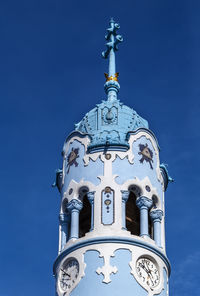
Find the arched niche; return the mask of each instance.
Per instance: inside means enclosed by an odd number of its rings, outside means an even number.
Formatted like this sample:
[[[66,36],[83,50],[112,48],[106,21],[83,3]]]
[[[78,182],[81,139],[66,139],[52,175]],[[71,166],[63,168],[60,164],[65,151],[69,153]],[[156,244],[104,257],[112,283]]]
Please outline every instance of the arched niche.
[[[135,235],[139,236],[140,234],[140,212],[136,204],[136,200],[141,194],[141,190],[139,186],[135,185],[130,185],[128,189],[130,193],[129,192],[129,197],[126,203],[126,226],[127,230],[131,232],[132,235]]]
[[[83,237],[86,233],[90,231],[91,227],[91,209],[92,211],[91,205],[88,199],[87,194],[89,192],[89,188],[86,186],[82,186],[79,190],[79,196],[83,204],[82,210],[80,211],[79,218],[79,238]]]

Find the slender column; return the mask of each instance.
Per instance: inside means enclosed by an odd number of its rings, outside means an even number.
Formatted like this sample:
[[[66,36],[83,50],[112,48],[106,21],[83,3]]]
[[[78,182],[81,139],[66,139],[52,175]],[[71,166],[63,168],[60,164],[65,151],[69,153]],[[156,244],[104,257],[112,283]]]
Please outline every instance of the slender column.
[[[71,224],[70,235],[70,239],[73,238],[77,239],[78,237],[79,239],[79,215],[81,208],[82,210],[83,204],[79,200],[75,199],[73,199],[67,204],[67,208],[71,213]]]
[[[154,210],[150,212],[150,216],[153,223],[153,235],[155,242],[156,243],[158,247],[161,247],[161,222],[163,214],[163,211],[161,210]]]
[[[153,203],[152,200],[144,196],[142,196],[138,198],[137,197],[136,204],[140,210],[140,236],[149,236],[148,227],[148,211],[152,206]]]
[[[64,213],[60,213],[59,218],[59,220],[61,228],[61,250],[60,250],[61,252],[64,247],[68,239],[69,233],[68,233],[69,228],[69,224],[70,220],[69,214]]]
[[[88,192],[87,195],[89,201],[91,205],[91,226],[90,230],[91,232],[94,228],[94,199],[95,191],[91,192]]]
[[[126,227],[126,203],[129,197],[129,193],[131,192],[124,190],[121,191],[122,195],[122,229],[126,229],[124,230],[128,229]]]

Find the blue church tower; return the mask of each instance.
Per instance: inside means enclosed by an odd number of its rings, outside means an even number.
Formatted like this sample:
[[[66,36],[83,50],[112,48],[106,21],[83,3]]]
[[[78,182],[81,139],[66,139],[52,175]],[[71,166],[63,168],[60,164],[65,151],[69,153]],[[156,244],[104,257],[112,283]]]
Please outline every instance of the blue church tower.
[[[170,273],[170,264],[166,255],[165,242],[165,200],[164,193],[171,178],[169,176],[165,165],[160,164],[158,143],[154,135],[149,128],[147,121],[141,117],[132,109],[118,100],[118,93],[120,88],[115,62],[115,54],[122,39],[117,33],[119,26],[112,18],[106,36],[106,51],[101,54],[104,58],[109,60],[109,69],[104,87],[107,95],[107,100],[103,101],[85,115],[81,121],[75,125],[75,129],[66,139],[63,149],[63,168],[57,171],[56,184],[61,194],[61,204],[59,218],[59,253],[53,268],[56,281],[56,295],[61,296],[123,296],[151,296],[155,295],[168,296],[168,280]]]

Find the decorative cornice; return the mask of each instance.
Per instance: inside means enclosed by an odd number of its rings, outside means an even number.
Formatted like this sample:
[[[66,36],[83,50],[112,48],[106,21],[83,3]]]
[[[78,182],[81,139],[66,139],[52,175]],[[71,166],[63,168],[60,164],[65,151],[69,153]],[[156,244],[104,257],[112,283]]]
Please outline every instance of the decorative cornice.
[[[137,207],[140,209],[144,208],[149,209],[151,208],[153,204],[152,200],[144,196],[140,196],[142,197],[137,198],[136,203]]]

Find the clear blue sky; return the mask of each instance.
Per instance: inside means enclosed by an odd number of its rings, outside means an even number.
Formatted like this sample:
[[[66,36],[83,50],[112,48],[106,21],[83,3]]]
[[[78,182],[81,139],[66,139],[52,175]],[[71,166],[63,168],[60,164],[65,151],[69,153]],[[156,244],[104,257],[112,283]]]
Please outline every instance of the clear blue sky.
[[[175,183],[169,186],[166,196],[166,229],[167,253],[172,265],[172,272],[170,282],[170,296],[200,296],[200,275],[199,270],[200,252],[199,245],[200,177],[199,172],[200,116],[200,1],[174,0],[90,1],[30,0],[26,1],[2,0],[0,4],[0,107],[1,151],[0,166],[1,178],[0,233],[1,237],[0,252],[0,296],[47,296],[54,295],[54,280],[52,274],[52,265],[57,253],[58,237],[58,217],[60,198],[57,190],[51,188],[55,175],[55,169],[62,165],[61,151],[64,139],[73,129],[73,124],[79,121],[85,113],[106,97],[103,90],[104,78],[103,73],[107,71],[107,62],[100,57],[101,51],[105,49],[104,35],[111,15],[121,24],[120,32],[125,39],[117,55],[117,70],[120,74],[121,91],[119,97],[125,104],[131,106],[143,117],[149,121],[150,128],[157,136],[161,149],[161,161],[169,164],[170,175],[175,179]]]

